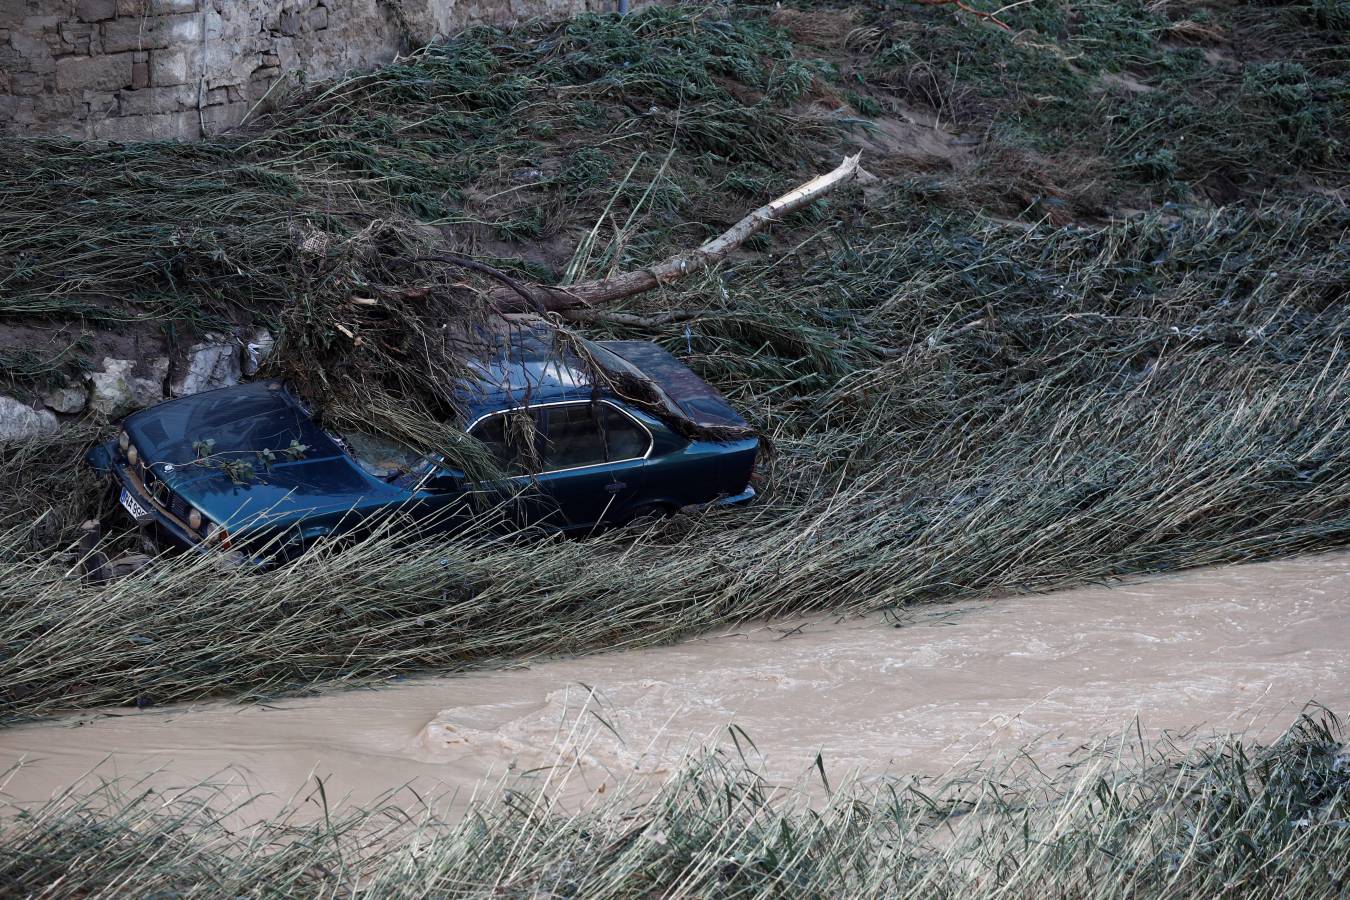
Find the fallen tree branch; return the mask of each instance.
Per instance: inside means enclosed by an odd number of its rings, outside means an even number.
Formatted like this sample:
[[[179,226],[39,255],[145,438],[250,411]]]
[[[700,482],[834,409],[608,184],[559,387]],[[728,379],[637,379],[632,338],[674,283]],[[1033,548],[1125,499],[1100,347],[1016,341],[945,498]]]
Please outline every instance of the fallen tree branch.
[[[993,13],[985,12],[971,7],[960,0],[916,0],[919,4],[932,6],[951,5],[982,20],[988,21],[1006,31],[1012,31],[1011,27],[997,17],[1002,12],[1021,3],[1013,3]]]
[[[435,255],[413,257],[404,261],[409,263],[424,262],[438,262],[451,264],[483,273],[503,283],[503,288],[512,292],[526,303],[530,312],[543,313],[547,311],[543,305],[534,295],[530,287],[515,279],[505,272],[497,268],[465,256],[449,253],[440,253]]]
[[[570,322],[607,324],[652,330],[670,324],[688,321],[704,315],[703,311],[686,310],[666,312],[650,316],[585,308],[577,308],[564,311],[560,314]]]
[[[750,213],[726,231],[695,249],[675,256],[649,268],[564,287],[547,287],[538,285],[504,284],[492,290],[488,295],[500,312],[537,312],[541,310],[560,313],[565,317],[581,321],[591,314],[586,308],[609,303],[644,292],[707,269],[721,261],[753,235],[786,216],[808,205],[862,172],[859,165],[860,153],[844,159],[836,169],[815,178]],[[620,314],[607,314],[612,322]]]

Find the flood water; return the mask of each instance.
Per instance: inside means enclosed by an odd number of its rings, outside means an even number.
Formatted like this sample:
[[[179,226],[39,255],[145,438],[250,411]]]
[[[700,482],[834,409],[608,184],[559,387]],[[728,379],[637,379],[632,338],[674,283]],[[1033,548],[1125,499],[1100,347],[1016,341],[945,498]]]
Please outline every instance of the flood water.
[[[1235,732],[1270,738],[1290,722],[1306,700],[1317,699],[1339,713],[1350,706],[1350,552],[1211,569],[1112,587],[1095,587],[955,606],[923,606],[900,620],[813,617],[726,630],[668,647],[537,663],[530,666],[252,706],[216,703],[162,710],[114,712],[0,731],[0,768],[25,760],[0,792],[19,802],[41,801],[87,775],[145,777],[158,787],[184,786],[200,780],[232,780],[248,791],[272,795],[254,808],[266,814],[322,775],[328,796],[362,802],[405,784],[459,807],[485,781],[567,767],[572,795],[588,796],[629,778],[659,778],[689,750],[712,740],[726,744],[731,722],[751,738],[770,777],[791,781],[812,769],[818,752],[830,774],[939,774],[1024,748],[1048,763],[1103,734],[1199,728],[1200,735]]]

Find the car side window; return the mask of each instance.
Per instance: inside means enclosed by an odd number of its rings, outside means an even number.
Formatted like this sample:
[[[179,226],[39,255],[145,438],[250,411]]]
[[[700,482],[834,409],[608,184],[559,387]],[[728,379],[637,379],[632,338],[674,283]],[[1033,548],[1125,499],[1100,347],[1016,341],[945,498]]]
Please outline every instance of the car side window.
[[[538,467],[532,462],[537,459],[537,437],[534,426],[534,417],[530,412],[522,410],[510,410],[488,416],[470,428],[469,434],[486,445],[497,466],[510,476],[524,475]]]
[[[545,471],[573,468],[642,457],[647,451],[650,439],[646,432],[628,416],[605,403],[576,403],[543,408],[546,423],[542,462]]]
[[[651,445],[651,438],[648,432],[635,422],[627,415],[606,404],[599,404],[598,409],[601,428],[610,462],[644,457]]]

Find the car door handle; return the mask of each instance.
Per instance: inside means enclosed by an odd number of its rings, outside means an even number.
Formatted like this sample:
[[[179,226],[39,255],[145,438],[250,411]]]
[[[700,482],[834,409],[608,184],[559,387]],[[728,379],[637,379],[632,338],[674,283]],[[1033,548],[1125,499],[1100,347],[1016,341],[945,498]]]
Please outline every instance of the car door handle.
[[[606,484],[606,491],[613,493],[618,493],[627,488],[626,483],[622,482],[614,481]]]

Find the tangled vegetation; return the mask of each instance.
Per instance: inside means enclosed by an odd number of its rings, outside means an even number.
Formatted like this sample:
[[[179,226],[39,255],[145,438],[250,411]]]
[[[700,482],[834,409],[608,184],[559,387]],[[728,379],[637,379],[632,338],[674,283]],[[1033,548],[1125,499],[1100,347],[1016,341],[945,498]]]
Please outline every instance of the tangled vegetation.
[[[941,220],[925,229],[822,236],[812,269],[781,260],[739,267],[718,308],[690,323],[687,358],[728,390],[775,444],[761,503],[747,510],[677,520],[577,541],[486,540],[478,536],[401,541],[396,533],[308,554],[292,566],[268,574],[229,568],[212,556],[179,558],[106,587],[71,582],[68,557],[28,551],[22,525],[8,532],[0,577],[6,586],[0,675],[10,717],[119,702],[160,703],[225,693],[252,696],[292,691],[329,679],[363,679],[542,653],[573,652],[659,641],[722,622],[822,608],[854,611],[1280,554],[1342,544],[1350,534],[1350,371],[1346,347],[1345,258],[1305,251],[1345,231],[1346,213],[1326,203],[1301,207],[1038,233],[992,223],[976,235]],[[2,480],[21,484],[44,466],[18,455]],[[1229,269],[1236,256],[1252,261],[1242,274]],[[747,297],[772,306],[752,315]]]
[[[113,704],[145,706],[210,697],[256,699],[411,674],[668,641],[722,623],[811,611],[859,612],[1342,546],[1350,540],[1350,157],[1350,11],[1344,0],[968,3],[1009,28],[950,4],[866,0],[860,3],[660,7],[506,31],[478,29],[374,71],[281,92],[242,129],[195,144],[0,139],[0,386],[24,400],[93,368],[111,340],[174,351],[206,332],[265,325],[279,336],[270,369],[297,382],[331,414],[415,428],[454,414],[437,396],[460,362],[435,335],[490,315],[483,273],[444,261],[458,253],[538,283],[564,284],[648,265],[710,236],[768,197],[860,149],[874,182],[852,184],[783,222],[713,273],[636,298],[580,327],[588,336],[655,339],[728,395],[768,440],[754,507],[639,524],[582,540],[399,534],[398,524],[355,544],[323,545],[272,572],[235,568],[210,553],[178,556],[102,586],[75,578],[77,526],[111,505],[80,457],[102,426],[81,421],[44,440],[0,447],[0,720],[6,724]],[[1349,890],[1346,756],[1334,718],[1312,715],[1267,749],[1239,743],[1083,760],[1064,776],[987,769],[962,780],[840,787],[821,809],[772,791],[741,759],[709,752],[648,797],[624,796],[570,818],[519,792],[452,823],[410,813],[406,796],[343,815],[282,817],[253,830],[226,827],[227,790],[206,785],[170,798],[119,784],[0,814],[0,895],[295,895],[306,896],[971,896],[1332,896]]]
[[[850,612],[1343,545],[1350,523],[1346,334],[1350,260],[1344,199],[1347,70],[1339,5],[1067,3],[1047,0],[1006,10],[1010,33],[949,6],[878,2],[846,9],[660,8],[511,31],[477,30],[380,70],[298,89],[238,132],[193,145],[9,140],[0,145],[0,320],[81,330],[88,342],[126,331],[184,342],[203,329],[262,322],[280,332],[272,367],[348,415],[443,413],[425,395],[453,373],[454,358],[425,349],[444,324],[487,314],[478,273],[428,260],[437,249],[469,254],[523,277],[554,284],[640,266],[718,231],[747,207],[858,147],[877,181],[852,186],[801,212],[716,273],[629,302],[627,312],[689,316],[648,326],[598,320],[587,334],[657,339],[726,393],[776,448],[761,468],[759,505],[567,542],[376,536],[356,546],[327,547],[273,573],[230,569],[211,556],[175,558],[106,587],[79,583],[62,548],[104,500],[77,463],[90,431],[66,430],[46,444],[0,448],[0,715],[10,721],[89,706],[280,694],[343,681],[660,641],[726,621],[826,608]],[[5,371],[16,386],[88,365],[76,348],[46,368],[27,357]],[[1194,156],[1197,141],[1218,141],[1219,116],[1228,153]],[[1140,164],[1169,153],[1176,165]]]
[[[12,818],[0,838],[0,888],[19,896],[70,896],[527,897],[954,897],[969,896],[1322,898],[1343,895],[1350,878],[1350,782],[1338,722],[1326,713],[1306,715],[1269,748],[1233,740],[1187,749],[1171,744],[1081,755],[1067,771],[1053,776],[1026,767],[987,767],[943,782],[898,780],[840,786],[821,803],[771,787],[739,756],[716,751],[692,759],[652,796],[622,795],[575,816],[562,813],[547,793],[512,791],[451,823],[439,818],[424,798],[392,798],[365,811],[333,811],[320,788],[291,812],[246,829],[228,823],[249,814],[223,785],[162,793],[117,781],[82,796],[64,796]]]
[[[5,139],[0,149],[0,320],[150,332],[176,346],[203,331],[255,321],[283,330],[278,366],[319,396],[431,396],[448,363],[418,340],[445,322],[482,313],[477,275],[425,259],[427,250],[447,246],[548,284],[644,263],[712,234],[746,207],[859,144],[888,189],[927,210],[968,209],[1059,224],[1170,200],[1191,204],[1226,203],[1272,189],[1339,188],[1350,171],[1344,132],[1350,117],[1350,65],[1341,0],[1305,4],[1038,2],[1004,12],[1010,33],[946,7],[879,2],[846,8],[717,11],[661,7],[624,17],[596,15],[516,32],[479,29],[377,71],[299,90],[256,116],[248,129],[199,143],[102,144]],[[22,388],[90,367],[92,349],[70,342],[43,360],[23,353],[0,353],[0,374]],[[814,213],[818,219],[859,214],[843,199]],[[932,133],[926,141],[904,135],[916,121]],[[779,247],[794,247],[799,229],[788,228]],[[382,302],[353,307],[353,296]]]

